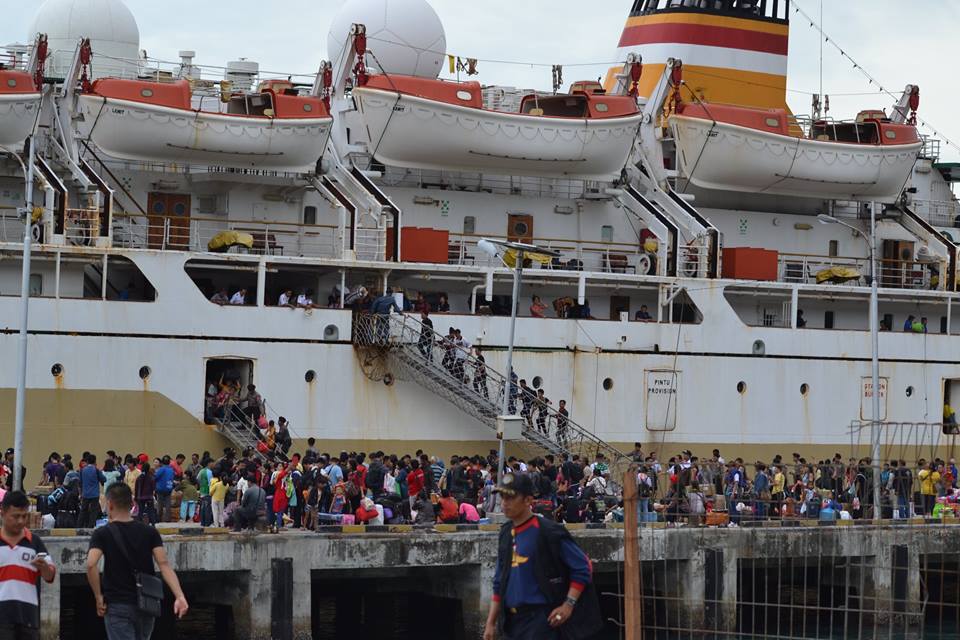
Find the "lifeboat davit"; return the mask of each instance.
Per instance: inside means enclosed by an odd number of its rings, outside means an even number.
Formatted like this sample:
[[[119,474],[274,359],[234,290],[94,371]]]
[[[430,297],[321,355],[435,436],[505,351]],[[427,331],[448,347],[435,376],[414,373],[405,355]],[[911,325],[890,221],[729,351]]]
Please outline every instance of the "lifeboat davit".
[[[9,148],[18,147],[32,134],[39,110],[41,94],[36,87],[30,73],[14,70],[0,70],[0,145]]]
[[[204,96],[195,109],[188,80],[161,82],[107,78],[95,81],[90,91],[80,96],[80,107],[93,142],[108,155],[125,160],[157,161],[290,171],[312,167],[323,154],[331,129],[332,119],[323,100],[318,97],[297,95],[289,83],[276,82],[264,83],[258,92],[229,94],[222,99],[217,96]]]
[[[608,179],[619,175],[630,155],[642,118],[634,97],[608,95],[581,87],[570,94],[546,96],[527,95],[523,98],[518,112],[501,112],[483,108],[481,84],[474,82],[452,82],[399,75],[374,75],[364,84],[353,89],[359,112],[369,132],[371,151],[378,160],[389,165],[422,169],[484,172],[504,175],[557,176],[587,179]]]
[[[923,144],[914,125],[892,123],[881,111],[866,111],[853,122],[813,121],[806,135],[793,116],[781,109],[755,109],[724,105],[685,103],[668,119],[675,138],[679,166],[682,176],[701,188],[829,199],[868,199],[891,202],[900,196]]]

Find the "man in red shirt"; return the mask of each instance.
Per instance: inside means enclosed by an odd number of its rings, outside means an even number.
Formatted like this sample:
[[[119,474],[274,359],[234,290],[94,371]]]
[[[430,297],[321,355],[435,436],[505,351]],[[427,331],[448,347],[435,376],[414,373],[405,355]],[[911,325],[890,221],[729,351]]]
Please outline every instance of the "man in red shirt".
[[[49,557],[43,542],[26,528],[29,504],[27,496],[21,491],[7,492],[0,506],[0,517],[2,521],[0,536],[4,544],[0,545],[0,637],[21,640],[39,639],[39,590],[38,581],[41,576],[47,583],[53,583],[57,571]]]
[[[439,503],[440,510],[438,517],[440,523],[447,524],[459,524],[459,505],[456,499],[452,497],[449,490],[443,489]]]

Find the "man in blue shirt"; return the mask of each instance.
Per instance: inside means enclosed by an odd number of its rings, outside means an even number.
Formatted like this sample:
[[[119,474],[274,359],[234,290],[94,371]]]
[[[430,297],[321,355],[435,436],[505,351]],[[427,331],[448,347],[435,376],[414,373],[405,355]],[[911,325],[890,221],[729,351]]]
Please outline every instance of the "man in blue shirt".
[[[81,488],[81,509],[77,524],[77,528],[90,528],[94,527],[101,514],[100,505],[100,490],[106,479],[103,473],[96,467],[96,455],[88,454],[85,460],[85,466],[80,470]]]
[[[501,528],[497,564],[493,584],[494,593],[484,633],[484,640],[494,640],[500,632],[505,640],[580,640],[591,637],[601,629],[603,623],[595,591],[592,586],[592,563],[562,525],[533,514],[532,510],[534,487],[532,479],[526,474],[507,473],[496,490],[501,496],[503,513],[510,520]]]
[[[161,463],[154,472],[154,476],[156,487],[156,494],[159,512],[159,522],[166,522],[169,512],[171,496],[173,489],[175,472],[170,464],[171,460],[168,455],[161,458]]]

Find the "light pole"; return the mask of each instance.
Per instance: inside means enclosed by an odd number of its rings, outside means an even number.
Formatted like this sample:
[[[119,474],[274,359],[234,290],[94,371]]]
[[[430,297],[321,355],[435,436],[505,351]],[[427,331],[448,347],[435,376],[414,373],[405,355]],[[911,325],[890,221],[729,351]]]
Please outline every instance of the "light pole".
[[[22,473],[27,359],[27,330],[29,303],[30,264],[32,243],[32,232],[34,146],[32,139],[28,139],[25,144],[27,152],[27,164],[15,153],[1,146],[0,149],[15,158],[20,164],[24,174],[25,182],[24,232],[22,258],[21,301],[21,321],[19,331],[19,355],[15,413],[13,490],[22,490]]]
[[[876,225],[876,202],[870,204],[870,232],[869,236],[859,229],[832,216],[824,214],[818,215],[818,220],[824,224],[837,224],[847,227],[859,235],[867,242],[869,251],[871,279],[870,310],[870,319],[872,378],[872,408],[871,453],[873,473],[874,520],[881,521],[881,492],[880,471],[882,467],[880,459],[880,405],[879,362],[878,273],[875,251]]]
[[[483,238],[478,243],[478,248],[494,258],[500,257],[500,249],[511,250],[515,251],[515,263],[513,273],[513,283],[511,305],[511,317],[509,338],[507,354],[506,377],[502,406],[502,416],[509,416],[509,403],[512,392],[513,382],[513,355],[515,339],[515,331],[524,258],[528,254],[544,255],[552,258],[560,256],[558,252],[529,244]],[[498,457],[498,482],[502,477],[505,464],[505,439],[501,433],[499,440]]]

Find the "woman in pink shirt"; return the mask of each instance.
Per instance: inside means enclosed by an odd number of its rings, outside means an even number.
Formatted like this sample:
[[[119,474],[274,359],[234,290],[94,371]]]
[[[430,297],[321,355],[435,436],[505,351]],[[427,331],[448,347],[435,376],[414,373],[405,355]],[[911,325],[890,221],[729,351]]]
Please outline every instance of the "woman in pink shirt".
[[[475,524],[479,523],[480,516],[475,506],[467,502],[462,502],[459,507],[460,523]]]

